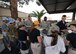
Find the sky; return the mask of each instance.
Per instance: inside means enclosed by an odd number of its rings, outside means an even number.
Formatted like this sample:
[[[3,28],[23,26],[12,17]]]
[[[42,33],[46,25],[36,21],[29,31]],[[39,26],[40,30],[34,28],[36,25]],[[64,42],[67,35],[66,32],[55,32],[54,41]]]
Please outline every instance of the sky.
[[[19,7],[19,4],[18,6],[18,10],[26,13],[32,13],[32,11],[36,11],[37,10],[38,11],[45,10],[45,9],[42,5],[40,6],[37,5],[35,1],[34,2],[30,1],[29,4],[29,5],[24,4],[23,7]]]

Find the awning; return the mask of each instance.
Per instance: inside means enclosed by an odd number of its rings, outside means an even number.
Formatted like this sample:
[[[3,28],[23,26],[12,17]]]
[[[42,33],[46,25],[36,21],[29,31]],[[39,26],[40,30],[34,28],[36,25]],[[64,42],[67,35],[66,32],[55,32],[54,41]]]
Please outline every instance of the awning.
[[[48,13],[52,14],[53,13],[58,13],[71,12],[76,12],[76,0],[39,0],[44,7],[46,9]]]

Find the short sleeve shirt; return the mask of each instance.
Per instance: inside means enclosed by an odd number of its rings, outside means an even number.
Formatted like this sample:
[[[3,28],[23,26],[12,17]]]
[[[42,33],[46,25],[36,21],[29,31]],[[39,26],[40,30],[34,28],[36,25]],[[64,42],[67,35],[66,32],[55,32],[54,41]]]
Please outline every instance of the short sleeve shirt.
[[[69,41],[70,41],[71,46],[74,48],[76,48],[76,33],[71,33],[67,35],[66,39]]]
[[[26,31],[22,30],[18,30],[18,39],[21,41],[26,41],[27,39],[28,33]]]
[[[31,42],[34,43],[38,43],[37,37],[40,36],[40,31],[38,29],[34,28],[30,33],[29,31],[29,37]]]

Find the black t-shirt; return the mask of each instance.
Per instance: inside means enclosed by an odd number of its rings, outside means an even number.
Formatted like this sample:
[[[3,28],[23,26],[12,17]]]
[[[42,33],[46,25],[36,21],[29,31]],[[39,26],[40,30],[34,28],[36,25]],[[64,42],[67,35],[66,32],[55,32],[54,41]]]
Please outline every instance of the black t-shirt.
[[[67,35],[66,39],[69,41],[70,41],[71,47],[76,48],[76,33],[71,33]]]
[[[38,29],[34,28],[30,33],[29,31],[29,37],[31,42],[34,43],[38,43],[38,41],[37,37],[40,36],[40,31]]]
[[[58,27],[59,25],[60,30],[66,29],[67,25],[66,27],[66,23],[65,20],[63,24],[63,21],[59,21],[57,24]]]
[[[22,41],[26,41],[27,39],[28,33],[26,31],[22,30],[18,30],[18,40]]]

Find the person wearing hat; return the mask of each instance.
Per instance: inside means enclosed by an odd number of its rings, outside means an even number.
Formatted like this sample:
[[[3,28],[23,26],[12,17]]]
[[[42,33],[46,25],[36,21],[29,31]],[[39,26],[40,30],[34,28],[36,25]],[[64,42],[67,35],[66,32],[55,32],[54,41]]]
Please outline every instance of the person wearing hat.
[[[72,21],[70,24],[70,28],[72,31],[72,33],[67,34],[67,37],[66,35],[67,42],[70,46],[70,48],[68,50],[68,54],[76,54],[76,21]]]
[[[61,37],[58,35],[59,29],[58,27],[51,26],[50,30],[50,34],[44,37],[44,42],[45,50],[45,54],[60,54],[60,52],[64,53],[66,49],[65,50],[65,45],[63,40],[62,37]]]
[[[40,31],[36,28],[35,29],[36,24],[33,23],[30,28],[29,35],[29,39],[31,43],[31,49],[33,54],[40,54],[41,50],[41,46],[42,38],[40,35]]]

